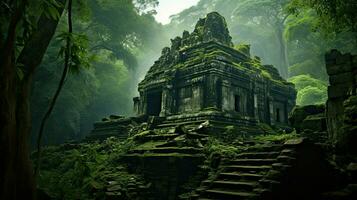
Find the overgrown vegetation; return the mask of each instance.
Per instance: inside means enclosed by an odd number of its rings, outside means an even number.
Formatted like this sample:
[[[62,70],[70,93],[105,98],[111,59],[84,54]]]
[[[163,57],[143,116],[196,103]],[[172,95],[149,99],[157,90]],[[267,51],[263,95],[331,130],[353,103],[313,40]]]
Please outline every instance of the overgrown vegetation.
[[[147,60],[155,59],[163,45],[159,36],[163,34],[162,27],[154,20],[152,10],[158,2],[154,0],[135,1],[129,0],[119,1],[105,0],[107,1],[92,0],[88,1],[73,1],[73,32],[82,33],[86,36],[78,37],[74,34],[73,39],[74,47],[81,47],[71,51],[86,51],[89,57],[84,56],[83,53],[77,53],[80,57],[71,61],[88,61],[91,69],[83,70],[79,73],[70,74],[66,79],[63,90],[60,95],[51,116],[48,121],[48,128],[44,133],[44,144],[60,144],[66,141],[82,139],[91,129],[94,122],[112,113],[128,115],[132,112],[131,106],[132,98],[135,94],[135,87],[142,70],[137,70],[144,64],[148,67]],[[59,26],[43,60],[34,78],[33,93],[31,100],[33,124],[33,132],[38,133],[41,118],[47,108],[56,87],[60,79],[60,69],[64,62],[59,57],[63,52],[61,40],[65,36],[64,32],[67,26],[66,17],[61,17]],[[35,140],[36,134],[32,134],[32,144]],[[78,72],[77,68],[71,68],[71,72]]]
[[[108,199],[110,195],[122,199],[133,199],[137,188],[141,186],[140,192],[144,195],[146,187],[149,187],[139,175],[129,174],[125,165],[120,162],[119,158],[135,145],[132,140],[120,141],[113,137],[101,142],[93,143],[65,144],[57,146],[51,146],[44,149],[43,154],[43,159],[40,173],[38,181],[38,187],[54,199],[64,199],[68,200],[81,199]]]
[[[297,102],[296,100],[297,105],[310,105],[323,104],[326,102],[327,98],[327,87],[326,83],[320,80],[310,77],[312,76],[306,75],[299,75],[289,79],[289,82],[290,81],[295,84],[295,88],[298,90],[297,98]]]

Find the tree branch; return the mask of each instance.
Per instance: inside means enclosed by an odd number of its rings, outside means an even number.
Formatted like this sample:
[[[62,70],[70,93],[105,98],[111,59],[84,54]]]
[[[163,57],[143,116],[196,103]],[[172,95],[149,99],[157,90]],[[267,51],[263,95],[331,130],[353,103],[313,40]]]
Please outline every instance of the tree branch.
[[[55,93],[48,109],[43,118],[41,122],[40,128],[37,140],[37,164],[35,170],[35,177],[38,175],[40,167],[41,161],[41,142],[45,126],[53,110],[61,91],[64,85],[69,69],[70,65],[71,45],[71,41],[70,37],[67,37],[66,45],[65,58],[64,68],[61,77],[58,87]],[[68,30],[69,34],[72,34],[73,30],[72,25],[72,0],[68,0]]]
[[[21,52],[17,60],[17,63],[21,63],[24,67],[24,79],[26,79],[29,75],[33,73],[36,68],[41,62],[49,44],[56,30],[58,23],[59,19],[52,19],[48,18],[45,14],[42,14],[39,19],[37,24],[38,30],[33,33]],[[64,9],[64,6],[61,6],[58,10],[59,13],[62,14]],[[57,0],[63,5],[65,5],[66,0]],[[36,47],[36,51],[34,51],[33,47]]]

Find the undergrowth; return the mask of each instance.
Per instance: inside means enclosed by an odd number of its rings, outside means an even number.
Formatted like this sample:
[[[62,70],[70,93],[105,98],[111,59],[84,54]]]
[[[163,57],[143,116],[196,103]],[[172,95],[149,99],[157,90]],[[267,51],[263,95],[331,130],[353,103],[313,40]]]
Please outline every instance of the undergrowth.
[[[115,138],[110,138],[100,143],[65,144],[58,146],[46,147],[43,152],[41,170],[37,181],[39,190],[42,190],[53,199],[64,199],[68,200],[81,199],[106,199],[108,194],[117,196],[121,199],[131,199],[128,189],[128,185],[143,185],[145,184],[141,177],[128,173],[125,165],[121,164],[119,160],[120,156],[124,154],[135,145],[132,140],[127,140],[122,142]]]

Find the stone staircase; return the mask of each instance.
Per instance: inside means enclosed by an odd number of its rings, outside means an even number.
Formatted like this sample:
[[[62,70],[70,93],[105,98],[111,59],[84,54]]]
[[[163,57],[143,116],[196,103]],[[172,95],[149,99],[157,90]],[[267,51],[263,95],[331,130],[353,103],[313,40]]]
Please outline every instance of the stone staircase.
[[[191,197],[191,199],[206,200],[210,200],[255,199],[259,198],[260,194],[265,191],[264,186],[264,176],[271,170],[275,168],[282,150],[283,146],[282,144],[274,144],[270,145],[250,147],[247,151],[240,154],[234,159],[228,160],[223,160],[220,171],[214,180],[206,180],[202,182],[200,186]],[[273,183],[270,180],[268,184]]]
[[[151,197],[147,199],[160,199],[175,200],[177,195],[181,193],[180,188],[188,179],[196,174],[200,170],[199,166],[203,164],[205,157],[203,150],[203,147],[200,141],[204,141],[208,136],[189,131],[185,128],[181,127],[177,127],[173,128],[167,127],[166,130],[161,127],[160,131],[148,130],[153,134],[145,134],[139,137],[132,138],[137,142],[137,146],[128,151],[127,154],[122,156],[121,159],[127,164],[129,169],[136,173],[139,172],[152,184],[151,189],[155,195]]]

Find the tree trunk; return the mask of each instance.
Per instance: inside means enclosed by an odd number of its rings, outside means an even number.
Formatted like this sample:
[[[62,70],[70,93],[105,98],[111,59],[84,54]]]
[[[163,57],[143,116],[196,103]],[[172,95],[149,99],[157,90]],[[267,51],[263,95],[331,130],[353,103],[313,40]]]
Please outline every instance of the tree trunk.
[[[9,200],[24,199],[24,197],[29,200],[34,199],[35,187],[31,165],[29,157],[28,138],[30,134],[31,125],[29,101],[30,91],[33,74],[36,68],[40,63],[58,24],[58,20],[49,19],[43,15],[39,18],[38,25],[39,29],[34,32],[29,40],[25,45],[16,63],[22,63],[24,67],[24,76],[21,81],[17,76],[17,71],[15,57],[16,30],[17,26],[21,20],[25,7],[26,1],[24,0],[17,9],[12,17],[7,36],[7,40],[1,48],[0,57],[0,117],[0,187],[0,199]],[[62,14],[63,8],[59,8],[58,12]],[[65,2],[65,0],[60,1]]]
[[[288,59],[288,55],[286,42],[283,35],[284,25],[282,24],[280,25],[278,25],[276,31],[276,35],[279,47],[280,63],[280,73],[283,78],[287,79],[288,77],[288,70],[289,64]]]

